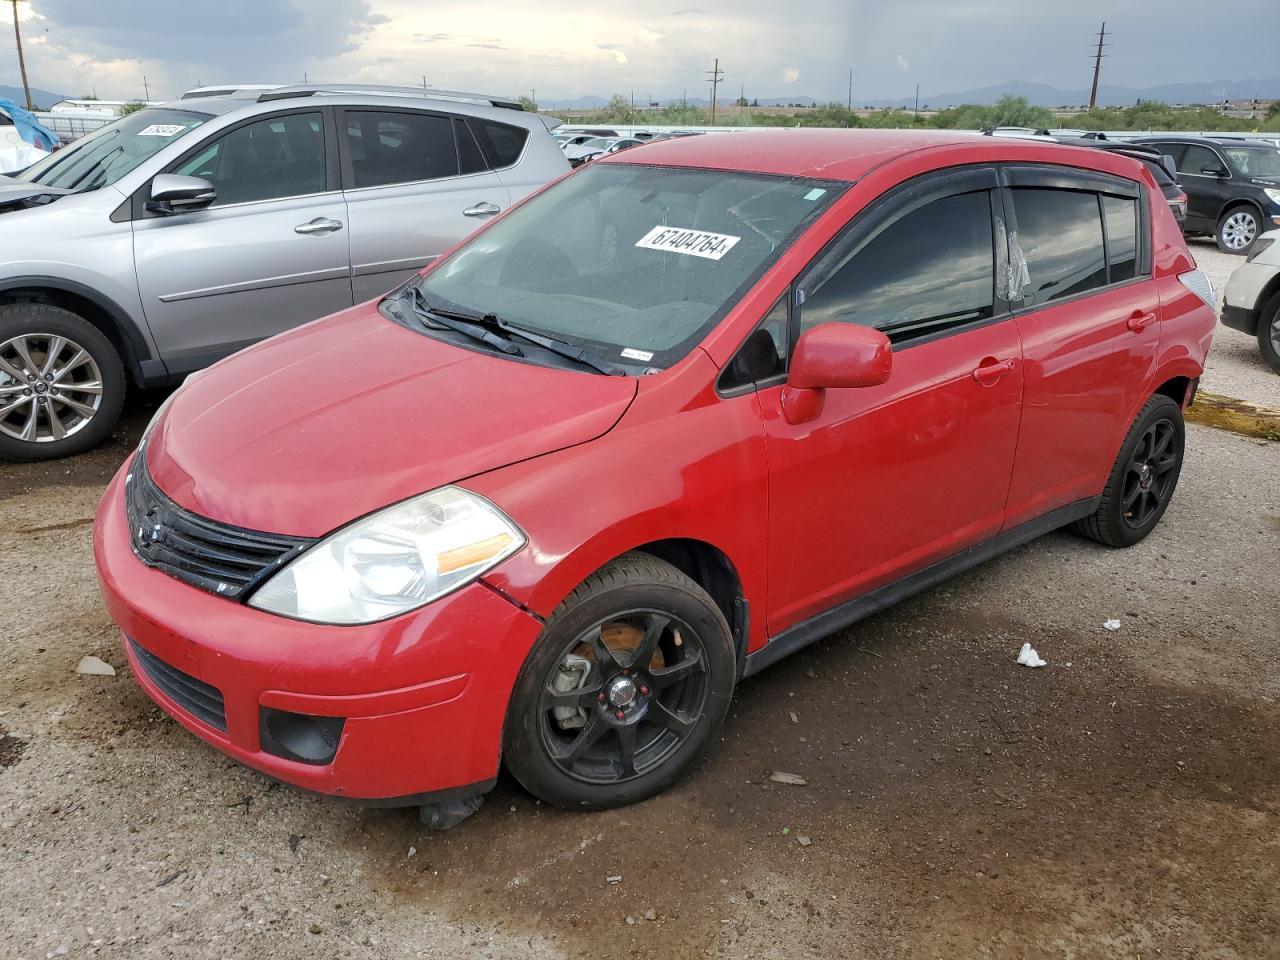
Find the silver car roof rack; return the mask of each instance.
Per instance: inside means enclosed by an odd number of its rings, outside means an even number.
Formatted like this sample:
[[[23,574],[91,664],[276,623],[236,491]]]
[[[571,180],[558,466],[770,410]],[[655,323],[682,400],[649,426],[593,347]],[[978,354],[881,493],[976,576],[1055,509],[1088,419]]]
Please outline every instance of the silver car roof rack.
[[[522,110],[522,105],[516,100],[482,94],[409,86],[354,84],[301,84],[274,88],[261,93],[257,98],[258,102],[268,102],[276,100],[314,96],[353,94],[408,97],[470,103],[509,109]]]

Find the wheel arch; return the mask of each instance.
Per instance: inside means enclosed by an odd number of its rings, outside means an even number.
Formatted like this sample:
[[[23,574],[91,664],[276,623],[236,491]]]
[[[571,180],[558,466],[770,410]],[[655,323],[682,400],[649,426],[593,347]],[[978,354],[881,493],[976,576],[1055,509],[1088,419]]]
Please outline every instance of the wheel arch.
[[[89,287],[73,281],[47,276],[10,277],[0,282],[0,305],[27,303],[44,303],[60,307],[77,315],[103,333],[118,351],[130,379],[137,385],[144,385],[147,379],[142,363],[152,360],[152,353],[142,333],[118,304]]]
[[[1223,220],[1233,211],[1242,207],[1248,207],[1256,213],[1259,219],[1260,228],[1266,227],[1266,218],[1260,204],[1248,197],[1236,197],[1224,202],[1220,208],[1214,223],[1214,229],[1215,235]],[[1263,232],[1261,228],[1259,234]]]

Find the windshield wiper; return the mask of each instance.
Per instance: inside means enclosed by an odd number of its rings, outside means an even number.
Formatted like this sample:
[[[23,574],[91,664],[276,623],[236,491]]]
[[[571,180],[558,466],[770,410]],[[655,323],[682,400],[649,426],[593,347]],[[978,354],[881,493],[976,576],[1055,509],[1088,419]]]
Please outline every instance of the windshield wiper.
[[[416,285],[407,288],[408,300],[414,313],[420,320],[437,327],[443,327],[484,343],[505,354],[513,356],[524,356],[523,351],[507,338],[493,332],[480,324],[461,319],[451,314],[442,313],[430,307]]]

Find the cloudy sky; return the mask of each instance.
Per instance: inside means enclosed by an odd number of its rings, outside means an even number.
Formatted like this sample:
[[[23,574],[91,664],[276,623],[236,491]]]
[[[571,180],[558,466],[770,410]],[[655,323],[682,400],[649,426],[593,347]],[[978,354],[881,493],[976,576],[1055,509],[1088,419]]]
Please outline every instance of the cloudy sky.
[[[1113,35],[1103,81],[1136,88],[1181,81],[1237,80],[1280,73],[1240,36],[1280,38],[1280,0],[1163,0],[1158,4],[1133,0],[907,0],[541,0],[534,2],[470,0],[223,0],[201,4],[163,0],[22,0],[20,7],[31,85],[74,95],[94,89],[103,98],[141,97],[145,74],[153,98],[174,96],[198,82],[299,82],[302,78],[416,84],[518,95],[536,89],[539,100],[619,93],[661,98],[706,95],[705,73],[718,55],[730,97],[743,86],[748,97],[813,96],[821,100],[844,100],[849,69],[854,70],[855,101],[910,96],[918,82],[922,94],[957,92],[1017,78],[1077,89],[1089,84],[1091,38],[1104,18]],[[7,1],[0,18],[0,84],[19,82]]]

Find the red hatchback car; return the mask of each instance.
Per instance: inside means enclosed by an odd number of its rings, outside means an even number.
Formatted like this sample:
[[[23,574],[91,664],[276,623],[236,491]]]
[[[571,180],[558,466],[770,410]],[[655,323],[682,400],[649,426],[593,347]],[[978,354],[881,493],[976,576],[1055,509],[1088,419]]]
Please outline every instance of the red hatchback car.
[[[780,131],[669,140],[590,164],[508,212],[390,295],[266,341],[190,378],[160,412],[101,500],[94,545],[104,593],[138,683],[183,726],[246,765],[302,788],[383,805],[421,804],[426,822],[446,827],[476,808],[503,763],[532,793],[553,804],[590,810],[638,801],[665,787],[695,762],[724,720],[736,682],[847,623],[1064,524],[1112,547],[1136,544],[1155,527],[1175,490],[1183,454],[1184,419],[1214,331],[1213,296],[1158,189],[1139,162],[1107,152],[959,134],[910,132]]]

